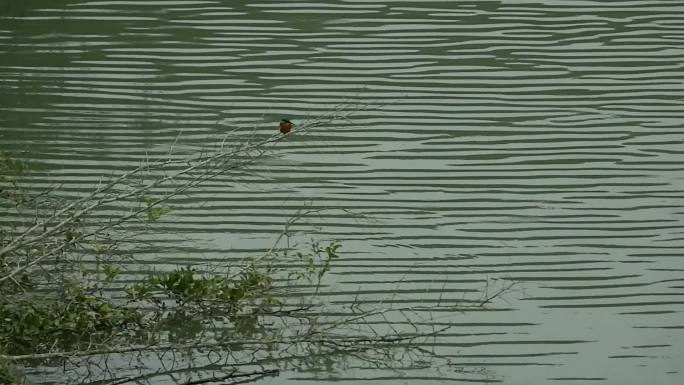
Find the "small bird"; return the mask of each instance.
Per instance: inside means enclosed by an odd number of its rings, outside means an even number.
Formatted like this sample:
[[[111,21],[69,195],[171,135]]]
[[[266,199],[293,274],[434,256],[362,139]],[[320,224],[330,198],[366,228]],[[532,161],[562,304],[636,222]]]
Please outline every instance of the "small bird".
[[[291,130],[294,125],[292,122],[286,119],[282,119],[280,123],[280,132],[283,134],[288,134]]]

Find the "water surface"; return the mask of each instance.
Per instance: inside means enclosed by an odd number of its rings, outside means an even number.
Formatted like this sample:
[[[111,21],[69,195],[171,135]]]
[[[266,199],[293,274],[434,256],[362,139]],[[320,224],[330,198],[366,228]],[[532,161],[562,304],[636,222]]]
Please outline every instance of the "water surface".
[[[521,384],[675,384],[683,381],[684,228],[684,31],[684,8],[679,1],[336,1],[314,2],[188,0],[184,1],[7,1],[0,4],[0,148],[30,152],[37,164],[73,193],[84,192],[100,177],[135,166],[145,157],[165,153],[180,132],[180,152],[200,148],[229,130],[270,134],[283,116],[297,122],[326,113],[337,106],[360,110],[347,122],[338,122],[305,135],[294,135],[279,144],[277,154],[255,167],[256,176],[236,184],[224,178],[209,184],[192,199],[175,203],[172,217],[158,226],[183,235],[170,257],[164,247],[139,257],[160,264],[206,261],[261,251],[280,233],[286,219],[304,205],[343,209],[368,216],[364,221],[331,209],[313,219],[320,237],[341,239],[345,255],[333,268],[334,303],[345,304],[361,289],[365,301],[422,305],[477,297],[488,279],[517,283],[516,289],[484,311],[471,311],[448,319],[456,327],[434,345],[456,365],[449,374],[426,371],[403,374],[360,368],[332,373],[302,372],[286,375],[298,381],[357,383],[432,383],[442,377]],[[455,374],[458,367],[488,369],[487,375]],[[169,237],[156,239],[158,246],[169,246]]]

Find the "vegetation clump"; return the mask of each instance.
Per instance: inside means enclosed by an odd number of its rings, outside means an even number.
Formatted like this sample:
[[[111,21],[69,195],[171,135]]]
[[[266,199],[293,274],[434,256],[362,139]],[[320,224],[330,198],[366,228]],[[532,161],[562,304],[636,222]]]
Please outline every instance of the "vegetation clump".
[[[105,341],[117,332],[139,324],[143,315],[136,310],[114,305],[103,298],[89,294],[76,282],[69,282],[64,287],[65,291],[61,297],[51,299],[47,296],[17,298],[13,301],[0,301],[0,345],[7,354],[17,354],[46,353],[56,349],[65,350],[82,348],[84,343],[92,344],[97,341]]]
[[[235,358],[237,348],[266,352],[282,342],[291,346],[310,342],[319,331],[289,332],[286,339],[283,334],[293,320],[302,320],[294,313],[312,308],[315,304],[286,304],[293,287],[319,286],[340,246],[334,241],[328,247],[312,246],[311,252],[297,253],[293,259],[272,248],[262,256],[225,269],[190,266],[180,266],[170,271],[150,273],[143,277],[126,270],[126,256],[120,252],[134,231],[124,229],[117,240],[115,233],[127,224],[138,223],[149,227],[172,211],[167,201],[217,174],[220,170],[236,163],[243,167],[246,159],[263,152],[259,147],[271,142],[267,140],[257,145],[250,143],[184,161],[185,167],[169,178],[168,169],[176,170],[178,163],[171,159],[140,167],[97,187],[87,196],[64,202],[49,191],[35,194],[22,188],[20,180],[28,171],[25,163],[4,152],[0,156],[0,205],[9,212],[0,225],[0,383],[18,382],[16,362],[42,360],[46,363],[67,359],[106,357],[118,354],[165,352],[174,355],[189,349],[202,349],[210,346]],[[276,373],[272,368],[247,372],[238,369],[253,364],[262,367],[257,356],[246,356],[223,365],[230,378],[255,378]],[[113,202],[133,204],[118,216],[105,221],[98,221],[93,214]],[[103,384],[121,381],[91,378],[92,371],[80,376]],[[169,190],[152,199],[150,191],[159,189],[165,182]],[[203,373],[202,364],[188,363],[198,373]],[[150,175],[155,170],[168,176]],[[178,184],[182,176],[191,176]],[[29,211],[35,215],[26,221]]]
[[[232,383],[250,382],[296,368],[330,371],[348,359],[372,366],[416,368],[440,357],[416,344],[421,338],[434,337],[451,326],[422,328],[426,321],[413,316],[415,309],[353,303],[345,310],[328,311],[319,293],[342,245],[337,240],[311,241],[307,250],[290,248],[291,227],[308,213],[302,210],[290,219],[274,244],[261,255],[245,258],[244,262],[210,266],[181,266],[165,271],[142,274],[129,269],[135,257],[135,237],[173,213],[172,199],[223,173],[242,173],[246,167],[259,160],[280,137],[276,135],[258,140],[221,141],[215,150],[178,158],[171,156],[141,165],[95,185],[89,193],[64,199],[52,189],[36,192],[22,188],[21,178],[31,178],[25,163],[5,153],[0,154],[0,207],[8,213],[0,220],[0,384],[22,381],[17,368],[47,365],[63,371],[66,383],[113,385],[128,383],[172,382],[177,384]],[[494,296],[488,296],[478,306],[488,303]],[[450,307],[441,311],[455,312],[462,310]],[[297,132],[304,132],[308,125],[302,124]],[[312,121],[311,127],[323,122]]]

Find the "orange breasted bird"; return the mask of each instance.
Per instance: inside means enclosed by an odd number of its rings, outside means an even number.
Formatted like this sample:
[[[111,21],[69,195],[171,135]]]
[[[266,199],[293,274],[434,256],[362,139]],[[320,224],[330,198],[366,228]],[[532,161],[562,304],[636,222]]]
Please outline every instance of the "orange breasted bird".
[[[280,131],[282,134],[286,134],[289,133],[294,125],[293,123],[286,119],[282,119],[280,123]]]

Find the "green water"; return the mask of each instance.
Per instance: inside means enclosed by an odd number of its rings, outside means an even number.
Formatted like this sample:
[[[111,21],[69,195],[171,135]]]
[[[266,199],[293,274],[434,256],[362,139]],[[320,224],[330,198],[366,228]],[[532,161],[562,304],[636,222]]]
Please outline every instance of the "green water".
[[[280,143],[278,153],[254,168],[259,176],[236,184],[218,179],[189,201],[177,203],[170,221],[159,223],[159,234],[150,241],[158,247],[137,256],[151,264],[192,263],[262,251],[279,234],[286,219],[304,205],[348,209],[373,219],[362,221],[334,210],[317,218],[321,236],[341,239],[345,255],[334,265],[330,300],[343,305],[361,289],[365,300],[391,303],[424,304],[476,295],[488,278],[519,282],[517,289],[486,311],[475,311],[448,319],[456,327],[432,346],[459,367],[488,370],[486,374],[394,372],[362,367],[328,373],[303,371],[264,381],[367,383],[432,383],[439,378],[523,384],[679,384],[683,379],[684,229],[684,6],[678,1],[336,1],[314,2],[242,1],[0,1],[0,6],[0,149],[31,153],[37,167],[74,194],[85,191],[100,177],[135,166],[146,156],[165,153],[180,133],[179,152],[200,148],[225,131],[273,133],[284,116],[296,123],[338,107],[361,108],[350,119]],[[60,383],[59,376],[37,376],[37,383]]]

